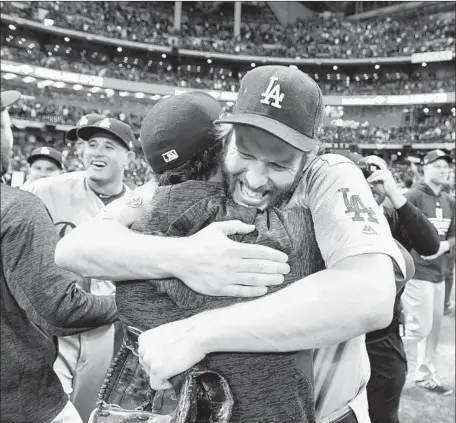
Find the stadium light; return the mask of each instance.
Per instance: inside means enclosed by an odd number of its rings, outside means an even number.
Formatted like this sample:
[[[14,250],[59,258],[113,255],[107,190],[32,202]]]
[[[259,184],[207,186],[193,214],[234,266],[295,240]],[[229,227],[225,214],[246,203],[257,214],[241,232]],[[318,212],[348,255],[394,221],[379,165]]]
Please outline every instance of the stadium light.
[[[89,91],[87,94],[87,97],[91,97],[92,95]]]
[[[92,93],[96,93],[100,91],[101,89],[101,88],[97,86],[93,86],[90,90]]]
[[[451,109],[451,112],[454,114],[456,110],[454,107]]]
[[[12,24],[10,24],[9,27],[9,29],[14,30],[12,31],[16,30],[16,27]]]
[[[428,108],[424,108],[423,111],[426,115],[429,111],[429,109]]]
[[[375,67],[375,68],[377,71],[380,67],[380,65],[376,64]]]
[[[52,26],[54,23],[55,22],[51,19],[44,19],[43,23],[44,23],[45,26]]]
[[[253,68],[257,65],[256,64],[252,62],[251,65],[252,69]]]
[[[39,81],[37,85],[38,88],[43,88],[54,84],[54,81],[50,80],[42,80],[44,81]]]
[[[69,37],[66,37],[64,38],[65,42],[69,42],[70,41]]]
[[[211,59],[207,59],[207,63],[210,64],[212,63],[212,60]]]
[[[290,68],[294,69],[298,69],[299,68],[295,65],[289,65]],[[231,75],[232,74],[228,75],[231,76]]]
[[[107,96],[110,97],[112,97],[115,93],[115,91],[113,89],[109,88],[108,87],[105,91]]]
[[[337,71],[338,70],[338,66],[336,65],[334,65],[333,68],[334,71]]]
[[[3,78],[7,80],[10,80],[16,78],[16,75],[11,73],[5,73],[7,74],[3,75]]]
[[[26,76],[28,77],[23,78],[23,82],[27,83],[31,83],[36,81],[36,78],[35,78],[31,76]]]
[[[119,93],[119,95],[120,97],[124,97],[128,96],[129,93],[125,91],[123,91]]]
[[[145,94],[142,92],[138,92],[135,94],[135,98],[141,99],[144,98]]]
[[[441,108],[437,109],[437,113],[441,114],[439,113],[441,113],[441,109],[439,109]]]
[[[63,88],[67,85],[65,83],[61,81],[58,81],[54,83],[54,87],[57,88]]]
[[[118,53],[122,52],[122,47],[117,47],[117,52],[120,52]]]
[[[76,91],[78,91],[82,89],[83,87],[83,86],[79,84],[75,84],[74,86],[73,84],[73,89]]]
[[[422,62],[422,67],[426,67],[427,65],[427,63],[426,62]]]
[[[167,55],[166,54],[162,54],[161,57],[164,59],[166,59]]]

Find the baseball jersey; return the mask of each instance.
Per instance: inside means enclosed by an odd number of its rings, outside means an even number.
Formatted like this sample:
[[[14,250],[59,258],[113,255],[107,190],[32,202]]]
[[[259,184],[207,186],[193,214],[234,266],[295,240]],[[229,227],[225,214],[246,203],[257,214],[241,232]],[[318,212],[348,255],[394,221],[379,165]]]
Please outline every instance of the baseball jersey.
[[[376,203],[361,171],[354,163],[340,155],[328,154],[315,158],[305,169],[300,182],[289,202],[285,207],[302,207],[310,209],[313,220],[316,239],[327,268],[331,268],[339,261],[352,256],[369,253],[383,253],[393,258],[397,279],[401,280],[406,273],[404,258],[395,243],[383,212]],[[361,336],[332,347],[321,349],[316,352],[314,362],[317,421],[344,408],[349,402],[360,423],[369,423],[367,396],[365,389],[370,376],[370,366],[365,344],[365,336]],[[129,200],[125,199],[111,203],[102,214],[103,218],[116,220],[129,227],[146,211],[144,206],[152,198],[156,185],[151,182],[136,190]],[[143,202],[137,200],[142,197]]]
[[[299,185],[286,207],[300,206],[310,209],[313,218],[316,239],[327,268],[331,268],[339,261],[352,256],[369,253],[383,253],[389,255],[395,263],[395,269],[400,279],[406,273],[404,259],[392,237],[389,226],[380,208],[376,203],[361,171],[355,164],[343,156],[332,154],[326,154],[314,159],[305,170]],[[314,358],[315,386],[317,421],[344,408],[349,402],[360,423],[370,422],[365,388],[370,376],[370,366],[363,335],[343,343],[316,351]]]
[[[22,188],[34,194],[43,201],[49,212],[53,220],[57,232],[61,238],[67,234],[78,225],[87,221],[91,218],[98,215],[105,207],[103,202],[87,184],[85,171],[78,171],[41,179],[34,181],[25,187]],[[91,279],[87,285],[82,287],[93,294],[98,295],[107,295],[115,293],[115,286],[111,282]],[[127,187],[125,191],[130,191]]]

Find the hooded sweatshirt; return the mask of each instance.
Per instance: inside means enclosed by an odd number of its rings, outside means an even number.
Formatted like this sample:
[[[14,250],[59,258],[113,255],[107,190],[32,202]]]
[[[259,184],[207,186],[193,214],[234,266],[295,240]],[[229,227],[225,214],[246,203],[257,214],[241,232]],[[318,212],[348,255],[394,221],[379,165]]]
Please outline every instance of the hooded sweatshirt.
[[[450,250],[455,244],[455,201],[452,196],[442,191],[437,195],[426,182],[420,181],[412,186],[412,187],[405,195],[406,198],[419,209],[420,209],[435,227],[440,237],[440,241],[448,241],[450,245]],[[416,271],[414,278],[440,284],[444,279],[445,271],[447,261],[451,259],[448,254],[444,254],[433,260],[422,260],[421,255],[412,249],[412,257],[414,258]]]

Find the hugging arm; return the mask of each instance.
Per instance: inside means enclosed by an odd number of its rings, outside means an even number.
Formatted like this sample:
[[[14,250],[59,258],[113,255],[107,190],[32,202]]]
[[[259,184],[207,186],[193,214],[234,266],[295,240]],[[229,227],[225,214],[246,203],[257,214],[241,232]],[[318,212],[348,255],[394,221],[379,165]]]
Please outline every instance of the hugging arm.
[[[140,234],[128,229],[145,211],[145,205],[152,200],[153,192],[142,187],[130,195],[111,203],[100,216],[76,228],[58,242],[55,259],[58,266],[77,273],[83,276],[116,281],[124,280],[178,278],[194,290],[204,294],[248,297],[262,295],[267,292],[267,286],[283,283],[283,275],[289,271],[286,254],[263,246],[237,243],[226,237],[236,233],[248,233],[254,230],[253,226],[237,221],[214,223],[193,236],[186,238],[168,238]]]

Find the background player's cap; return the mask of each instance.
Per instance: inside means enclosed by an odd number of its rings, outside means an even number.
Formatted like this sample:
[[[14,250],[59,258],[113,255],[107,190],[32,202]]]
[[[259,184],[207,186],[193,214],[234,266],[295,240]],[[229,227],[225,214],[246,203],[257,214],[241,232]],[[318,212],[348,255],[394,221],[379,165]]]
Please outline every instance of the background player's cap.
[[[13,90],[10,90],[6,91],[2,91],[1,94],[1,110],[9,106],[15,102],[21,97],[21,93],[19,91]]]
[[[113,118],[104,118],[94,124],[77,128],[76,135],[80,138],[88,142],[94,135],[101,133],[109,135],[124,145],[127,149],[132,150],[138,145],[138,143],[132,130],[130,125]]]
[[[77,129],[81,127],[86,126],[92,125],[101,120],[105,117],[101,115],[95,113],[91,113],[85,115],[80,118],[75,127],[70,130],[66,133],[66,138],[70,141],[74,142],[78,140],[77,133]]]
[[[426,165],[434,162],[440,159],[445,159],[448,163],[452,163],[453,160],[451,156],[447,154],[444,151],[436,149],[438,150],[433,150],[428,153],[428,155],[427,153],[423,160],[423,164]]]
[[[31,165],[35,160],[43,158],[50,160],[56,164],[62,171],[63,167],[63,162],[61,153],[55,149],[51,147],[40,147],[35,149],[34,149],[27,159],[27,162]]]
[[[322,92],[314,80],[302,71],[285,66],[262,66],[250,71],[243,77],[234,110],[232,114],[221,119],[218,123],[230,123],[251,126],[265,131],[279,138],[297,149],[305,152],[313,149],[318,143],[317,136],[322,123],[324,108]]]
[[[222,108],[218,101],[208,94],[201,92],[193,91],[161,100],[152,107],[143,121],[140,133],[141,145],[146,158],[154,172],[159,172],[177,167],[214,144],[215,137],[214,132],[215,127],[214,122],[221,114]]]

